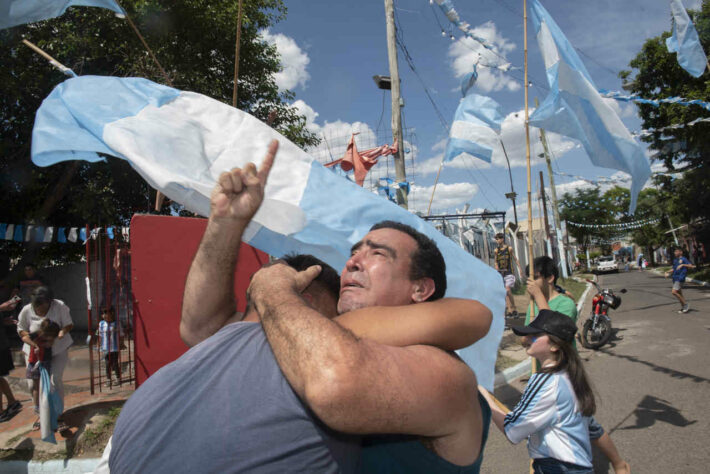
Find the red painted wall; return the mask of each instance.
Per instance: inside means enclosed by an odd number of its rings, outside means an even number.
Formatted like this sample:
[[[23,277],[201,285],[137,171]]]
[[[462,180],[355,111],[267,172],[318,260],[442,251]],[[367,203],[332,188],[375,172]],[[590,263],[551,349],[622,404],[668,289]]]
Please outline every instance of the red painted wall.
[[[207,224],[207,219],[149,215],[136,215],[131,219],[130,232],[132,278],[132,288],[135,300],[134,309],[136,387],[161,367],[181,356],[188,349],[179,336],[179,325],[184,287],[189,267],[196,252]],[[235,292],[238,310],[242,312],[245,308],[244,297],[251,275],[268,261],[268,255],[246,244],[242,244],[235,276]]]

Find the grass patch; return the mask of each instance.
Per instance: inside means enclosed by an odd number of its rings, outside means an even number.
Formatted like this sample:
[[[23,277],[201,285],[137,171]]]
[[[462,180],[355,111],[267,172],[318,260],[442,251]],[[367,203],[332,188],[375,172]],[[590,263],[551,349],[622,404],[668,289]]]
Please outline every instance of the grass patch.
[[[105,413],[107,414],[91,427],[87,427],[81,435],[81,440],[77,443],[78,453],[89,452],[102,452],[113,432],[115,423],[121,411],[121,407],[112,407]]]
[[[558,278],[558,285],[562,287],[568,291],[573,294],[575,302],[578,302],[581,297],[587,286],[586,282],[583,283],[571,278]]]
[[[710,282],[710,268],[706,267],[699,271],[693,271],[689,272],[687,276],[690,278],[702,281],[709,282]]]

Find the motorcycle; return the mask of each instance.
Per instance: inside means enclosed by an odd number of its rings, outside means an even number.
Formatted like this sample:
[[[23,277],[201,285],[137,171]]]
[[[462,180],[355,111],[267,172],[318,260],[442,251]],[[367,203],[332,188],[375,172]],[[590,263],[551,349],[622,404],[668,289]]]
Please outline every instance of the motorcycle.
[[[586,280],[595,286],[597,292],[592,301],[592,310],[589,318],[584,324],[580,336],[581,342],[584,347],[595,350],[607,343],[612,333],[611,319],[608,314],[609,308],[616,309],[621,305],[621,298],[614,294],[613,290],[609,289],[602,289],[595,281]],[[626,293],[627,289],[621,289],[619,293]]]

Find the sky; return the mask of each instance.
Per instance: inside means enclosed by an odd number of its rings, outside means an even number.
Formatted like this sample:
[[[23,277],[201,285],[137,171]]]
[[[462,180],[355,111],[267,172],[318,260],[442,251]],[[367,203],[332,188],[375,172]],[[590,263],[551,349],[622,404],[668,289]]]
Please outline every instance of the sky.
[[[390,143],[391,92],[377,89],[372,75],[389,75],[384,0],[355,2],[316,0],[290,0],[286,19],[261,33],[265,40],[276,45],[284,69],[275,77],[280,88],[292,90],[296,96],[294,104],[307,119],[309,129],[325,140],[311,153],[322,162],[341,157],[350,134],[355,132],[358,149]],[[405,128],[405,157],[411,189],[409,208],[426,213],[448,133],[438,114],[450,124],[461,96],[460,81],[481,55],[481,61],[503,62],[452,26],[437,5],[425,0],[395,0],[396,20],[416,73],[408,66],[401,49],[398,53]],[[541,0],[579,54],[598,88],[622,91],[618,72],[627,68],[646,40],[671,29],[669,0],[593,0],[586,2],[563,0]],[[505,116],[501,134],[510,162],[514,190],[518,195],[518,218],[527,216],[523,81],[524,45],[522,0],[451,0],[461,19],[475,28],[475,33],[494,44],[498,53],[515,67],[507,73],[479,66],[479,78],[474,91],[499,101]],[[466,155],[444,165],[432,204],[431,214],[454,212],[468,206],[469,210],[507,211],[507,220],[513,220],[512,202],[503,195],[512,190],[504,154],[495,149],[491,164]],[[599,177],[625,177],[618,171],[593,166],[584,151],[575,140],[547,133],[555,172],[595,179]],[[528,19],[529,107],[533,109],[536,96],[542,102],[548,89],[541,56],[533,32],[532,22]],[[545,186],[549,186],[538,130],[531,127],[533,193],[538,191],[539,171],[545,171]],[[642,129],[635,105],[609,100],[631,133]],[[557,196],[589,184],[577,178],[555,174]],[[395,177],[392,161],[383,157],[371,173],[375,179],[384,176]],[[699,8],[701,0],[682,0],[687,9]]]

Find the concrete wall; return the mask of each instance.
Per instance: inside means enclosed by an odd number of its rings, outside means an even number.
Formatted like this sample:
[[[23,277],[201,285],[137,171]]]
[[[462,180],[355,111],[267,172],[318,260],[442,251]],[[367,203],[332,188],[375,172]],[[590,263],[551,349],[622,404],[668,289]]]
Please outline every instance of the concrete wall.
[[[87,332],[87,306],[85,281],[86,275],[86,263],[75,263],[61,266],[38,269],[38,271],[46,280],[52,289],[56,299],[60,299],[69,306],[76,331]]]

